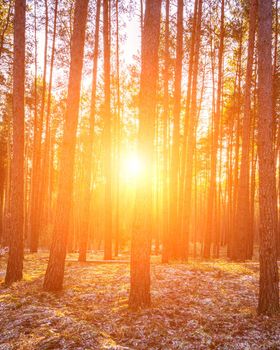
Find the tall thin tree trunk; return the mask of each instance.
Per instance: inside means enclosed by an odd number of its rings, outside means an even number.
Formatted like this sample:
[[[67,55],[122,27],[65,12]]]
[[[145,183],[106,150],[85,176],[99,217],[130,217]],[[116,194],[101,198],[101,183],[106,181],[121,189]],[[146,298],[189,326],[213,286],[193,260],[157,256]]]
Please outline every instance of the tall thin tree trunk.
[[[255,103],[251,131],[251,162],[250,185],[250,219],[249,236],[247,248],[247,255],[249,259],[252,259],[254,251],[254,246],[255,226],[255,197],[256,179],[257,157],[257,151],[255,148],[255,137],[256,121],[255,123],[256,115],[256,105]]]
[[[46,81],[47,72],[48,46],[48,4],[47,0],[45,0],[45,39],[44,58],[43,77],[43,81],[41,103],[39,118],[36,122],[36,131],[34,128],[34,137],[32,173],[31,205],[30,222],[30,250],[33,254],[38,251],[39,238],[40,224],[40,198],[39,194],[41,170],[42,144],[43,123],[44,119],[45,107]]]
[[[222,88],[223,66],[224,39],[224,19],[225,15],[224,4],[224,0],[221,0],[221,9],[220,32],[220,39],[218,59],[218,79],[217,92],[216,109],[214,117],[214,131],[212,147],[211,154],[211,169],[209,190],[208,197],[207,218],[206,229],[204,243],[204,250],[203,254],[205,258],[210,258],[211,251],[212,237],[213,224],[214,214],[214,201],[216,192],[217,154],[219,137],[219,133],[221,114],[221,96]]]
[[[192,86],[193,78],[193,69],[195,57],[194,58],[197,30],[197,26],[198,18],[197,20],[198,12],[198,6],[199,0],[195,0],[194,7],[192,28],[190,48],[189,56],[188,71],[188,80],[186,102],[186,107],[184,121],[184,135],[182,148],[181,167],[180,179],[179,202],[179,206],[180,224],[183,225],[184,209],[184,204],[185,196],[184,191],[186,179],[187,163],[187,151],[191,153],[191,151],[188,146],[189,136],[194,133],[189,130],[193,128],[192,127],[190,111],[191,107]],[[181,231],[185,228],[181,227]]]
[[[136,308],[145,307],[150,305],[150,256],[151,226],[152,194],[153,158],[152,160],[156,109],[157,84],[158,72],[158,56],[160,25],[160,20],[161,0],[146,0],[145,14],[142,43],[140,88],[139,121],[138,148],[139,156],[144,165],[143,174],[142,178],[137,184],[135,206],[135,219],[132,232],[131,253],[131,274],[129,304],[131,308]]]
[[[190,228],[192,191],[193,167],[193,162],[196,140],[196,130],[198,122],[197,93],[198,72],[200,53],[201,28],[202,6],[202,0],[198,0],[198,9],[196,21],[196,27],[194,35],[195,39],[194,44],[194,53],[191,80],[191,90],[190,107],[188,107],[189,125],[188,135],[184,135],[187,137],[187,147],[186,158],[182,160],[186,162],[184,167],[185,171],[183,182],[183,196],[182,211],[180,231],[181,233],[180,255],[183,260],[188,259],[189,251],[189,232]]]
[[[121,136],[121,127],[120,112],[121,108],[120,103],[121,105],[120,96],[120,70],[119,47],[119,0],[117,0],[115,5],[116,9],[116,74],[117,96],[116,128],[116,173],[115,175],[116,193],[115,224],[115,246],[114,255],[118,257],[119,249],[119,242],[120,228],[119,224],[120,214],[120,202],[119,198],[120,192],[120,185],[119,172],[120,158]]]
[[[13,154],[11,168],[11,215],[12,227],[9,248],[9,254],[5,282],[8,285],[14,282],[22,279],[23,261],[23,249],[24,241],[23,237],[24,225],[24,102],[25,80],[25,20],[26,4],[25,0],[15,0],[14,28],[14,47],[13,70]]]
[[[69,227],[70,212],[72,199],[73,186],[74,166],[76,139],[76,135],[78,120],[81,81],[82,73],[86,22],[87,16],[88,0],[75,0],[74,23],[71,50],[71,61],[68,88],[68,92],[63,141],[61,155],[59,177],[58,197],[57,201],[56,212],[50,256],[44,280],[44,289],[48,291],[56,291],[62,289],[64,275],[64,271],[67,243]]]
[[[228,192],[229,200],[228,198],[229,206],[229,229],[227,243],[228,243],[227,250],[227,255],[229,258],[233,258],[235,245],[235,232],[234,225],[236,214],[237,195],[238,179],[239,170],[240,130],[241,95],[241,82],[242,50],[242,38],[243,40],[242,30],[240,30],[238,56],[236,67],[236,71],[234,83],[233,93],[233,97],[234,103],[236,107],[234,110],[235,111],[232,115],[230,123],[230,162],[228,179],[229,179],[228,186],[229,184]]]
[[[277,210],[276,183],[275,162],[273,148],[273,117],[272,94],[272,0],[260,1],[258,6],[258,72],[259,76],[258,85],[259,108],[258,129],[259,180],[259,197],[260,219],[260,280],[258,310],[259,314],[274,314],[279,312],[279,280],[277,262],[276,233],[277,231]]]
[[[11,122],[10,113],[7,113],[5,117],[6,117],[7,129],[7,141],[6,145],[7,161],[6,167],[5,188],[5,200],[4,207],[3,238],[3,245],[8,247],[9,243],[11,228],[11,219],[10,215],[11,211],[11,166],[12,158],[11,153],[12,155],[11,146],[11,141],[12,137],[11,132]]]
[[[9,4],[7,16],[5,23],[5,24],[1,33],[0,38],[0,59],[1,57],[3,52],[5,41],[5,35],[7,31],[11,21],[12,8],[13,2],[12,0],[9,0]]]
[[[4,212],[5,194],[5,190],[6,170],[5,161],[6,155],[5,144],[6,144],[3,133],[1,131],[0,136],[0,247],[3,241],[3,237],[4,229],[3,231],[4,216]]]
[[[104,206],[105,214],[105,231],[104,254],[104,260],[112,260],[112,175],[111,177],[112,169],[112,149],[111,145],[112,141],[111,131],[111,108],[110,75],[110,55],[111,57],[110,49],[109,12],[110,0],[103,0],[103,29],[104,51],[104,122],[104,135],[105,161],[104,159],[105,167],[105,176],[106,180],[105,189],[105,208]]]
[[[257,12],[257,0],[251,0],[250,10],[249,31],[249,36],[247,58],[246,83],[245,87],[244,108],[244,113],[242,129],[242,147],[241,160],[240,175],[238,184],[237,211],[235,217],[235,224],[234,226],[236,230],[234,237],[234,245],[235,247],[232,258],[240,260],[244,260],[248,257],[247,250],[248,234],[250,230],[250,211],[249,188],[249,180],[250,164],[249,160],[250,148],[251,102],[251,88],[254,54],[254,48]]]
[[[169,138],[168,131],[169,109],[169,78],[170,62],[169,51],[170,31],[169,27],[170,19],[169,20],[170,12],[170,0],[165,0],[165,34],[164,69],[164,92],[163,131],[163,176],[162,180],[163,196],[162,208],[163,214],[163,239],[162,258],[162,262],[165,263],[169,262],[171,244],[170,235],[169,220],[169,216],[168,175],[168,160]]]
[[[179,235],[180,230],[179,230],[178,205],[178,193],[180,162],[180,124],[181,102],[181,91],[182,71],[183,49],[183,7],[184,5],[183,0],[177,0],[177,25],[176,48],[175,78],[174,87],[173,129],[172,142],[171,170],[170,185],[170,229],[172,232],[172,255],[175,259],[179,257],[179,246],[180,242]]]
[[[96,97],[97,75],[98,62],[99,44],[99,28],[100,18],[101,0],[97,0],[97,5],[96,10],[94,46],[93,63],[92,85],[91,98],[90,123],[89,133],[87,143],[86,142],[87,148],[86,155],[87,163],[89,166],[85,174],[85,188],[83,217],[83,225],[82,223],[83,230],[79,243],[79,261],[83,262],[86,261],[86,255],[88,243],[90,220],[90,204],[92,191],[91,190],[91,181],[93,173],[92,166],[93,155],[94,133],[95,122],[96,112]]]
[[[48,88],[48,94],[46,112],[45,142],[44,150],[43,154],[41,178],[38,208],[39,208],[39,213],[38,213],[41,225],[42,226],[47,223],[48,219],[48,212],[50,204],[49,187],[50,168],[51,134],[51,108],[52,90],[53,76],[53,72],[55,53],[56,40],[57,24],[58,4],[58,0],[55,0],[54,17],[53,32],[52,45],[50,67],[50,72]]]

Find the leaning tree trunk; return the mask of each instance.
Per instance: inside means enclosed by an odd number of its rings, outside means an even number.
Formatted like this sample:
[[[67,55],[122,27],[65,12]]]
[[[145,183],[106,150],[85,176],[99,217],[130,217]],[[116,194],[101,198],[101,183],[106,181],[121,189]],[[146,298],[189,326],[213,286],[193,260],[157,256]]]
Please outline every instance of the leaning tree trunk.
[[[260,219],[260,280],[259,291],[258,312],[261,314],[274,314],[279,311],[279,280],[277,262],[276,240],[277,226],[277,213],[276,180],[275,163],[273,145],[273,115],[272,92],[272,0],[259,1],[258,16],[259,23],[258,34],[258,74],[259,78],[258,85],[259,109],[258,132],[259,177],[259,197]]]
[[[73,187],[74,164],[77,126],[78,122],[81,80],[82,73],[86,23],[87,15],[88,0],[76,0],[75,4],[74,23],[71,50],[71,59],[67,102],[64,131],[61,155],[59,178],[58,196],[50,256],[44,280],[44,289],[50,291],[62,290],[67,242],[69,227],[70,212],[71,206]]]
[[[150,305],[150,249],[151,231],[152,187],[152,178],[153,172],[152,161],[154,134],[154,128],[156,112],[156,98],[158,71],[158,55],[160,24],[160,18],[161,0],[146,0],[145,14],[142,43],[141,73],[140,82],[139,124],[138,147],[139,156],[144,165],[142,180],[138,182],[136,191],[135,214],[135,220],[132,234],[131,251],[131,274],[129,304],[131,308],[145,307]]]
[[[26,0],[15,0],[14,28],[14,49],[13,72],[13,154],[11,168],[11,217],[12,227],[9,248],[9,254],[6,274],[5,279],[5,283],[9,285],[13,282],[18,281],[22,279],[23,260],[23,242],[24,220],[24,105],[25,61],[25,24]]]

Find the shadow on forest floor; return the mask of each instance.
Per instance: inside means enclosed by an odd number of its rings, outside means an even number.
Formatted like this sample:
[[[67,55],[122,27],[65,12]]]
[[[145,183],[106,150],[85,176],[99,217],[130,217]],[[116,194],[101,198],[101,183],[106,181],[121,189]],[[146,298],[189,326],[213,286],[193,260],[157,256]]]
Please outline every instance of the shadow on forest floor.
[[[192,261],[188,263],[173,263],[169,265],[161,265],[157,257],[153,257],[152,272],[152,296],[153,304],[150,309],[132,312],[127,309],[129,282],[129,265],[124,263],[102,264],[92,264],[73,262],[78,256],[74,254],[69,255],[66,266],[64,291],[56,294],[46,293],[41,289],[48,256],[44,253],[26,255],[24,267],[24,280],[8,288],[0,287],[0,350],[17,349],[127,349],[244,349],[280,349],[280,317],[272,318],[257,316],[255,310],[257,302],[258,274],[258,266],[257,262],[229,263],[224,260],[206,261]],[[6,259],[0,258],[0,272],[5,271]],[[97,256],[91,256],[90,260],[95,260]]]

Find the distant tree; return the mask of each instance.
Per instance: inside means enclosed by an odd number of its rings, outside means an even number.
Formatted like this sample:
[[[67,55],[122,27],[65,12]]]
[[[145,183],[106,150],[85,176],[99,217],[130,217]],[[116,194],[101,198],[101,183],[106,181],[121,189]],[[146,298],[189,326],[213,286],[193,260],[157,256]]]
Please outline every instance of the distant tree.
[[[26,0],[15,0],[14,28],[14,47],[13,70],[13,151],[11,167],[11,217],[12,227],[9,248],[9,254],[5,282],[8,285],[14,282],[22,279],[23,261],[24,215],[24,108],[25,74],[25,24]]]
[[[143,32],[141,54],[140,100],[139,103],[139,121],[138,148],[139,156],[144,165],[143,173],[141,179],[137,184],[135,204],[135,217],[132,235],[131,250],[131,274],[129,304],[131,308],[146,307],[150,305],[150,255],[151,233],[152,183],[153,169],[152,171],[153,158],[152,160],[155,124],[158,69],[158,56],[160,25],[161,0],[146,0],[145,13]]]
[[[238,191],[237,198],[237,212],[235,217],[236,221],[234,227],[235,231],[234,240],[234,248],[231,257],[236,260],[244,260],[250,257],[249,251],[250,251],[249,247],[251,240],[249,235],[250,231],[250,206],[249,195],[250,163],[249,159],[250,151],[251,117],[251,93],[252,79],[254,55],[254,48],[256,27],[257,9],[257,0],[251,0],[250,5],[249,32],[246,78],[244,102],[244,113],[242,131],[242,148],[241,157],[240,176],[237,191]]]
[[[48,51],[49,16],[48,0],[44,0],[45,14],[45,38],[44,53],[43,74],[42,91],[40,109],[40,113],[37,114],[37,99],[38,95],[36,90],[35,93],[36,95],[35,100],[34,133],[33,162],[32,170],[31,195],[30,225],[30,252],[34,253],[38,251],[40,224],[40,181],[42,174],[42,144],[44,120],[46,96],[47,85],[46,81],[47,75]],[[35,14],[35,36],[36,34],[36,13]],[[35,0],[34,5],[36,11],[36,0]],[[34,60],[38,60],[36,56]],[[35,81],[37,77],[35,73]],[[34,84],[38,84],[36,80]],[[34,46],[37,46],[36,41]],[[38,89],[36,85],[35,90]]]
[[[40,180],[39,194],[38,213],[40,221],[40,228],[42,229],[47,222],[49,218],[49,213],[51,204],[50,201],[50,176],[51,168],[50,170],[51,150],[51,103],[53,95],[52,96],[53,77],[54,63],[56,47],[57,33],[58,1],[59,0],[55,0],[54,9],[53,29],[50,68],[46,109],[45,135],[45,139],[42,157],[42,168]]]
[[[200,56],[202,13],[203,0],[196,0],[194,6],[193,24],[191,37],[190,58],[189,64],[188,87],[186,103],[185,120],[185,131],[182,154],[182,164],[180,190],[180,208],[179,212],[180,216],[180,258],[184,260],[188,259],[189,251],[190,225],[192,206],[192,197],[193,163],[196,144],[196,131],[198,123],[198,114],[197,91]]]
[[[259,111],[258,120],[258,138],[257,142],[258,146],[259,164],[259,198],[260,220],[260,280],[259,291],[258,312],[261,314],[266,314],[270,315],[279,312],[279,281],[277,261],[277,244],[276,246],[277,222],[276,179],[274,154],[273,149],[273,114],[272,91],[272,0],[259,1],[258,8],[258,73],[259,77],[258,84]]]
[[[208,198],[208,202],[206,222],[206,229],[204,243],[204,247],[203,256],[206,258],[210,258],[211,254],[211,247],[213,239],[213,234],[215,218],[215,202],[217,186],[216,187],[217,167],[217,157],[219,141],[220,129],[221,122],[222,102],[222,94],[223,72],[224,41],[225,35],[224,21],[225,19],[225,1],[221,0],[220,28],[219,46],[218,61],[218,74],[217,91],[216,104],[214,113],[213,130],[213,135],[211,153],[211,163],[210,180]]]
[[[116,34],[115,38],[116,42],[116,88],[117,98],[116,105],[115,136],[116,138],[115,153],[115,203],[115,238],[114,255],[118,256],[119,252],[120,240],[120,182],[120,158],[121,136],[121,105],[120,82],[120,46],[119,13],[119,0],[116,0],[115,7],[116,15]]]
[[[174,83],[174,97],[173,120],[172,149],[170,171],[170,228],[172,232],[172,242],[171,253],[174,259],[179,257],[179,247],[178,245],[180,241],[178,238],[179,231],[178,208],[178,192],[180,161],[180,124],[181,102],[182,66],[183,54],[183,11],[184,5],[183,0],[177,0],[177,23],[176,46],[175,80]]]
[[[87,249],[89,232],[90,212],[91,187],[92,173],[92,161],[94,138],[94,132],[96,113],[96,97],[97,75],[98,62],[99,44],[99,33],[101,0],[97,0],[96,8],[95,31],[94,42],[93,65],[92,86],[91,97],[90,120],[90,125],[89,129],[88,138],[86,141],[87,148],[86,150],[87,156],[87,163],[89,167],[86,172],[85,177],[85,194],[83,199],[84,201],[83,218],[82,231],[79,244],[79,261],[86,261],[86,253]]]
[[[168,263],[170,255],[170,250],[171,242],[169,222],[169,214],[168,181],[168,144],[169,140],[168,133],[169,107],[169,85],[170,63],[170,21],[170,0],[165,0],[165,22],[164,31],[165,29],[164,38],[164,80],[163,113],[163,157],[164,161],[163,168],[163,204],[162,202],[163,210],[163,236],[162,240],[163,245],[162,250],[162,263]]]
[[[13,2],[14,1],[10,0],[8,2],[8,6],[9,7],[5,8],[6,3],[1,3],[0,7],[1,5],[0,24],[1,22],[0,29],[0,59],[4,51],[5,46],[5,42],[6,36],[9,31],[11,25],[12,19],[12,12]]]
[[[50,256],[44,280],[44,289],[48,291],[54,291],[61,290],[63,285],[64,269],[69,226],[69,222],[73,187],[74,163],[75,156],[76,136],[78,120],[81,81],[82,73],[85,36],[85,31],[87,18],[88,0],[75,0],[75,6],[73,32],[71,50],[71,59],[66,112],[65,117],[65,122],[61,154],[59,180],[58,195],[53,233],[52,243],[50,252]]]
[[[104,57],[104,129],[104,137],[105,161],[105,175],[106,179],[105,192],[105,236],[104,259],[108,260],[112,259],[112,151],[112,139],[111,116],[111,111],[110,70],[111,72],[110,61],[111,54],[110,43],[111,40],[110,35],[110,23],[109,8],[110,0],[103,0],[103,29],[104,51],[103,49]]]

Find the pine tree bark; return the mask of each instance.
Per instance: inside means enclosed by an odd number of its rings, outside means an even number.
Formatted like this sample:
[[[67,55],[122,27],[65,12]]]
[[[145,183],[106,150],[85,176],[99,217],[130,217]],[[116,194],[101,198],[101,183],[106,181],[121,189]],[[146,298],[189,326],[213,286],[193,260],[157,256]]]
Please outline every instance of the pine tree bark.
[[[63,281],[69,224],[73,187],[74,165],[76,138],[79,108],[81,80],[82,74],[86,22],[87,16],[88,0],[76,0],[75,4],[74,21],[71,50],[71,59],[65,120],[63,139],[61,154],[59,177],[58,195],[53,233],[52,243],[50,252],[50,256],[44,280],[44,289],[48,291],[57,291],[62,289]]]
[[[273,116],[272,93],[272,0],[260,1],[258,6],[258,73],[259,77],[258,84],[259,115],[258,122],[258,136],[259,174],[259,198],[260,220],[260,278],[258,308],[258,313],[270,315],[279,312],[279,280],[277,262],[276,235],[277,231],[277,210],[276,183],[275,162],[273,144]]]
[[[105,186],[105,231],[104,254],[104,260],[112,260],[112,175],[111,177],[112,169],[112,160],[111,117],[111,111],[110,72],[110,55],[111,57],[110,48],[110,25],[109,12],[110,0],[103,0],[103,29],[104,51],[104,138],[105,158],[104,162],[106,183]]]
[[[34,253],[38,251],[39,240],[40,224],[40,180],[42,168],[41,169],[42,147],[42,138],[44,118],[45,108],[46,82],[47,71],[48,49],[48,4],[47,0],[45,0],[45,39],[44,56],[43,79],[42,94],[39,118],[34,122],[34,126],[36,129],[34,128],[34,138],[33,153],[32,176],[31,201],[30,224],[30,252]],[[37,85],[36,88],[36,95],[35,108],[37,109]],[[36,15],[35,17],[35,27],[36,25]],[[36,112],[35,118],[37,118],[37,111]],[[36,1],[35,3],[35,12],[36,10]],[[34,79],[37,79],[36,75]],[[35,59],[37,60],[37,56]]]
[[[85,262],[88,243],[90,218],[90,214],[91,188],[91,181],[93,173],[92,168],[93,151],[94,137],[94,132],[96,112],[96,97],[97,75],[98,62],[99,46],[99,28],[100,18],[101,0],[97,0],[96,8],[95,31],[93,63],[92,87],[91,94],[90,124],[88,137],[87,144],[86,158],[89,165],[85,175],[85,185],[84,206],[82,220],[83,220],[82,225],[83,231],[80,238],[79,245],[79,256],[78,260],[81,262]]]
[[[184,5],[183,0],[177,0],[177,24],[176,47],[175,79],[174,84],[174,97],[173,120],[172,150],[171,160],[170,193],[170,227],[172,238],[172,246],[171,250],[173,258],[179,258],[180,244],[180,239],[179,235],[180,231],[178,212],[179,182],[180,158],[180,123],[181,101],[181,90],[182,70],[183,48],[183,7]]]
[[[181,259],[188,260],[189,250],[190,223],[192,207],[191,203],[192,199],[192,190],[193,168],[193,160],[195,151],[196,139],[196,130],[198,122],[197,92],[198,73],[200,54],[201,28],[202,6],[203,5],[202,0],[198,0],[198,7],[196,16],[196,28],[194,28],[193,38],[194,40],[193,57],[191,77],[190,96],[190,101],[189,99],[190,106],[187,107],[188,113],[188,123],[189,127],[188,134],[184,136],[187,137],[187,149],[184,161],[186,165],[182,167],[185,171],[182,185],[183,185],[182,192],[183,197],[180,233],[181,242],[180,247],[180,255]]]
[[[191,120],[190,110],[191,108],[192,84],[193,80],[193,71],[195,56],[194,58],[195,48],[197,27],[198,19],[198,6],[199,0],[195,0],[194,7],[192,25],[192,31],[191,36],[189,56],[188,69],[188,80],[187,89],[186,104],[184,122],[184,135],[182,148],[181,167],[180,178],[179,201],[180,228],[182,232],[183,228],[183,220],[185,211],[184,210],[184,205],[185,195],[184,190],[186,183],[187,161],[187,151],[192,154],[192,152],[188,146],[189,135],[192,138],[193,131],[191,131],[192,127],[191,121],[193,121],[196,119]]]
[[[51,157],[51,105],[52,95],[53,73],[55,53],[56,41],[57,24],[58,6],[58,0],[55,0],[54,17],[53,29],[52,44],[50,66],[50,70],[47,101],[46,112],[45,140],[45,142],[42,159],[42,171],[41,175],[39,199],[38,208],[41,228],[45,226],[48,222],[49,216],[49,212],[51,204],[50,200],[51,196],[49,195],[50,191],[49,187],[50,185],[50,173],[51,163],[50,165]]]
[[[5,188],[5,194],[4,211],[3,234],[3,245],[5,246],[9,246],[10,235],[11,227],[10,217],[11,209],[11,164],[12,158],[11,153],[12,155],[11,146],[12,141],[11,130],[11,122],[10,113],[7,113],[4,117],[4,122],[5,122],[7,126],[6,133],[7,136],[6,149],[7,156],[6,161],[6,165]]]
[[[5,25],[4,25],[0,35],[0,59],[2,55],[4,50],[5,40],[5,36],[11,22],[12,9],[13,1],[11,0],[9,0],[9,4],[8,11],[5,23]]]
[[[0,134],[0,247],[3,241],[3,233],[4,213],[4,205],[5,185],[6,172],[5,163],[6,154],[5,149],[5,141],[2,132]]]
[[[162,208],[163,214],[163,226],[162,263],[168,263],[170,255],[171,241],[169,223],[169,209],[168,186],[168,152],[169,138],[168,131],[169,109],[169,82],[170,60],[169,54],[170,38],[170,18],[169,20],[170,12],[170,0],[165,0],[165,37],[164,66],[164,91],[163,132],[163,179],[162,177],[163,185],[162,184],[163,192],[163,197]]]
[[[120,171],[120,161],[121,153],[120,155],[121,141],[121,107],[120,84],[120,66],[119,43],[119,0],[116,0],[115,6],[116,14],[116,39],[115,37],[116,43],[116,88],[117,98],[116,105],[117,103],[116,110],[116,136],[115,159],[116,163],[115,165],[116,169],[115,178],[115,238],[114,255],[118,256],[119,252],[120,232]]]
[[[221,101],[222,87],[223,65],[224,39],[224,20],[225,16],[224,9],[224,0],[222,0],[221,5],[220,33],[220,38],[218,60],[218,78],[217,91],[216,110],[214,116],[214,130],[212,146],[211,153],[211,169],[209,190],[208,197],[208,202],[206,224],[206,229],[204,243],[204,249],[203,254],[204,258],[210,258],[213,232],[214,208],[216,193],[217,154],[218,148],[219,135],[221,112]]]
[[[249,159],[250,151],[250,142],[251,110],[251,93],[252,77],[254,54],[255,33],[256,29],[257,5],[257,0],[251,0],[249,26],[249,35],[247,57],[246,82],[245,86],[244,107],[244,113],[242,131],[242,140],[241,163],[239,181],[238,183],[237,210],[235,217],[235,222],[234,249],[232,253],[232,258],[235,260],[245,260],[248,256],[248,243],[250,228],[250,203],[249,196],[250,198],[249,187],[250,163]]]
[[[130,287],[129,306],[134,309],[149,306],[151,301],[150,296],[150,253],[151,231],[152,189],[153,164],[152,160],[156,112],[157,81],[158,75],[158,56],[160,25],[160,20],[161,0],[146,0],[145,13],[142,44],[140,88],[139,121],[138,148],[139,156],[144,165],[142,180],[137,183],[135,206],[135,219],[132,233],[131,250],[131,272]]]
[[[230,144],[229,148],[230,154],[230,163],[228,179],[229,189],[228,193],[229,197],[228,203],[229,209],[229,230],[227,240],[227,256],[232,259],[234,255],[235,239],[235,234],[236,232],[234,222],[235,224],[237,201],[237,194],[239,169],[240,129],[241,97],[241,78],[242,56],[243,48],[242,42],[243,38],[242,29],[240,29],[239,42],[238,55],[236,67],[236,71],[234,83],[233,94],[234,105],[236,106],[232,115],[230,125]]]
[[[14,282],[22,279],[24,239],[23,237],[24,227],[24,102],[25,80],[25,24],[26,0],[15,0],[14,28],[14,48],[13,71],[13,153],[11,167],[11,217],[12,227],[9,248],[9,252],[5,282],[8,285]]]

